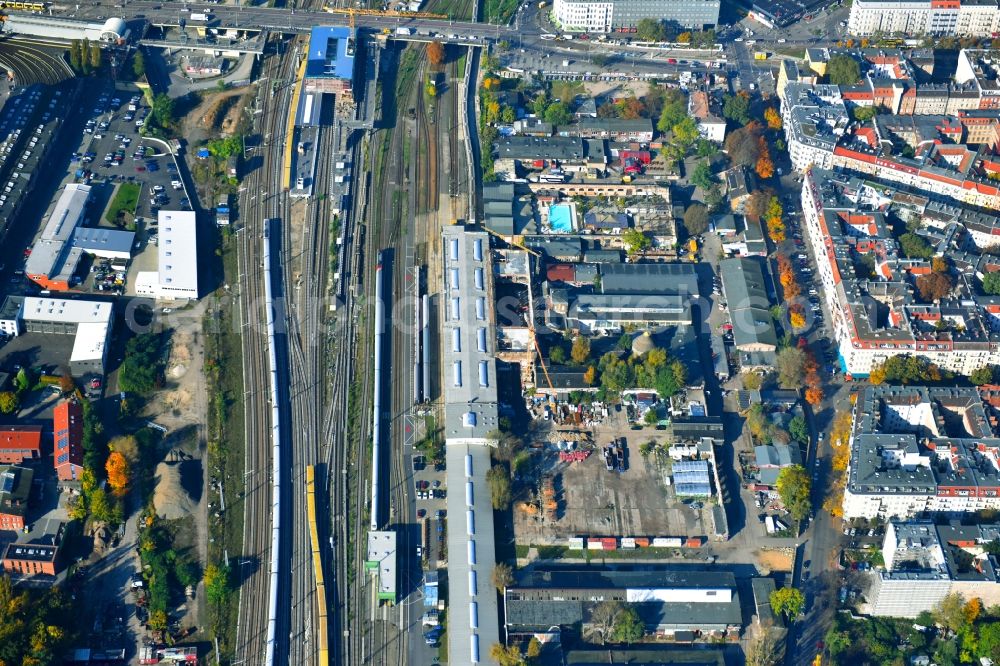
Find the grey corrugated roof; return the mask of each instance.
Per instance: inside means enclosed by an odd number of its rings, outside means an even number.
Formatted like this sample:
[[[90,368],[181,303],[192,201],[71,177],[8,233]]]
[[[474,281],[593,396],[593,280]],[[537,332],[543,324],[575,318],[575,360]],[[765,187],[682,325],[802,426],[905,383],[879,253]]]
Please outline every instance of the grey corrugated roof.
[[[729,306],[734,336],[734,344],[737,349],[753,345],[765,345],[774,348],[777,344],[777,337],[769,310],[770,306],[761,262],[755,256],[722,260],[719,264],[719,268],[725,295]]]
[[[601,265],[601,290],[605,294],[699,294],[698,281],[695,263],[622,263]]]
[[[100,252],[131,253],[136,233],[127,231],[92,227],[78,227],[73,234],[72,244],[88,253]]]

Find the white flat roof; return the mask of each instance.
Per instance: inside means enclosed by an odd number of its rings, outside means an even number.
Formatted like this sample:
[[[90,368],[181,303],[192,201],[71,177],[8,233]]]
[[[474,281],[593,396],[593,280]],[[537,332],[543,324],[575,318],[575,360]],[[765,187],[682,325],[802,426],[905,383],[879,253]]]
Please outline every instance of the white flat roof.
[[[43,321],[85,324],[100,324],[107,326],[111,320],[113,304],[110,302],[29,296],[24,298],[24,302],[22,310],[22,319],[26,321]]]
[[[78,362],[100,360],[104,359],[108,330],[108,323],[82,323],[78,326],[71,355],[70,362]]]
[[[158,216],[159,241],[158,248],[158,280],[161,294],[165,296],[174,296],[178,298],[198,298],[198,262],[196,214],[192,211],[176,211],[160,210]]]
[[[368,545],[366,562],[374,563],[377,568],[377,594],[382,595],[390,595],[394,598],[397,593],[396,588],[396,572],[397,544],[396,533],[392,531],[369,531],[368,536]]]
[[[497,593],[492,580],[496,557],[494,535],[492,497],[485,475],[491,466],[490,446],[478,444],[461,444],[448,440],[446,447],[448,527],[447,531],[449,596],[448,635],[450,663],[465,664],[476,663],[472,656],[478,652],[478,663],[494,663],[489,657],[490,647],[499,640]]]

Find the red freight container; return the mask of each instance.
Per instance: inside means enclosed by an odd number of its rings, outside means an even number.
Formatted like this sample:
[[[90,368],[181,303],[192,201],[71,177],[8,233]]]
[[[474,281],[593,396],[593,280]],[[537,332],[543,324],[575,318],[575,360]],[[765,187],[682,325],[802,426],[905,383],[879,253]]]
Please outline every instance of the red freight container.
[[[617,539],[613,537],[609,537],[605,538],[601,538],[599,539],[602,544],[602,550],[611,551],[616,550],[617,546]]]
[[[534,160],[532,164],[533,168],[545,168],[546,164],[546,160]]]
[[[650,543],[650,539],[646,537],[636,537],[635,540],[636,547],[644,548],[649,547]]]
[[[685,547],[694,548],[700,548],[703,544],[703,539],[700,537],[689,537],[685,543]]]

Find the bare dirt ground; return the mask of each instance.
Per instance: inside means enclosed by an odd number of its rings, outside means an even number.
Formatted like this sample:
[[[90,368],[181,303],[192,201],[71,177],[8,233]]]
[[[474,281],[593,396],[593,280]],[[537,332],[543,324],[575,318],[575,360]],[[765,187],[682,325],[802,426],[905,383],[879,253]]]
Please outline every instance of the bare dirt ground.
[[[235,128],[248,98],[246,87],[225,91],[205,93],[200,104],[183,118],[182,125],[182,133],[189,144],[195,145],[200,143],[210,136],[214,136],[220,133],[224,136],[230,135]],[[235,97],[242,97],[227,106],[224,114],[218,113],[225,101]]]
[[[763,575],[773,571],[788,572],[792,570],[793,558],[793,551],[789,548],[783,548],[772,550],[761,549],[755,552],[756,561]]]
[[[171,346],[166,367],[166,385],[145,407],[143,416],[165,428],[163,446],[167,453],[167,461],[157,467],[158,486],[153,496],[158,513],[170,519],[183,519],[189,515],[193,521],[193,545],[203,566],[207,559],[207,511],[208,481],[205,469],[207,450],[205,425],[207,421],[208,398],[205,387],[203,371],[204,360],[202,326],[205,303],[198,303],[191,307],[174,310],[166,324],[172,328]],[[198,625],[200,601],[204,598],[200,584],[196,602],[187,604],[185,617],[180,621],[183,626]],[[184,470],[178,466],[177,460],[184,460]]]

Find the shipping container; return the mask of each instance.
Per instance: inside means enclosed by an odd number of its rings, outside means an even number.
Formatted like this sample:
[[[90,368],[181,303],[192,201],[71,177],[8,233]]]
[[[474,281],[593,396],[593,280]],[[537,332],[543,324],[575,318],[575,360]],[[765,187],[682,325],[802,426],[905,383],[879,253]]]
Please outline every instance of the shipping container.
[[[658,537],[652,539],[652,546],[658,548],[663,548],[680,547],[683,542],[681,538],[677,537]]]
[[[635,537],[634,540],[636,547],[645,548],[650,546],[650,539],[646,537]]]
[[[585,539],[581,537],[572,537],[568,539],[568,545],[569,549],[574,550],[580,550],[584,549],[585,543]]]
[[[621,548],[630,550],[636,548],[636,542],[635,538],[627,537],[623,537],[621,540]]]
[[[701,537],[689,537],[686,541],[684,545],[689,548],[701,548],[704,544],[704,539]]]
[[[602,550],[613,551],[617,549],[617,539],[613,537],[600,538],[600,540],[602,543]]]

